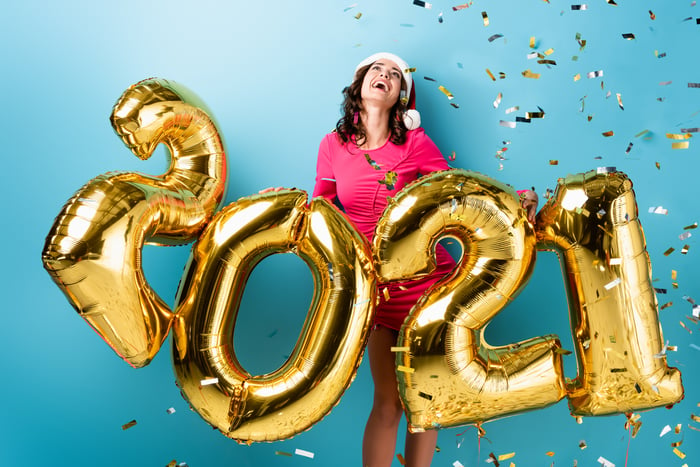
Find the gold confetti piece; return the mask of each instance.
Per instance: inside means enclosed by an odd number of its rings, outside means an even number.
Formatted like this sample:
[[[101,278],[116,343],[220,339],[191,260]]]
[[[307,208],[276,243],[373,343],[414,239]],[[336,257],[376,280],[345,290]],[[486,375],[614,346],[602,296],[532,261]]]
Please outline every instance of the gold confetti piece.
[[[659,162],[655,162],[655,164],[656,168],[660,170],[661,167]]]
[[[473,2],[470,1],[470,2],[452,7],[453,11],[458,11],[464,9],[465,9],[471,6]]]
[[[620,93],[616,93],[616,97],[617,97],[618,104],[621,110],[624,110],[624,107],[622,102],[621,95]]]
[[[483,20],[484,26],[488,26],[489,24],[489,19],[486,11],[482,11],[481,13]]]
[[[406,373],[414,373],[415,371],[415,369],[401,365],[397,365],[397,371],[400,371]]]
[[[416,71],[416,67],[412,67],[404,69],[404,72],[413,73],[417,72]]]
[[[689,249],[689,245],[685,244],[681,250],[681,254],[687,254],[687,253]]]
[[[551,65],[556,65],[556,61],[554,60],[546,60],[542,59],[544,60],[538,60],[537,62],[538,64]]]
[[[554,452],[550,451],[545,453],[547,454],[546,455],[550,457],[552,457],[556,454]]]
[[[673,133],[666,133],[666,137],[669,139],[676,140],[686,140],[692,138],[692,134],[688,133],[675,134]]]
[[[359,12],[353,17],[357,20],[358,20],[362,17],[362,13],[360,12]]]
[[[212,377],[214,378],[210,378],[204,379],[200,381],[200,385],[203,386],[209,385],[218,384],[219,381],[217,377]]]
[[[496,100],[493,103],[494,108],[498,108],[502,100],[502,93],[498,93]]]
[[[581,440],[579,444],[579,448],[582,450],[583,450],[587,448],[587,445],[585,441],[583,440]]]
[[[364,156],[368,163],[376,170],[381,170],[381,167],[372,159],[371,158],[370,154],[366,153],[365,152]]]
[[[609,137],[614,135],[614,131],[610,130],[610,131],[603,132],[602,135],[605,137]]]
[[[294,455],[291,453],[286,452],[282,451],[275,451],[275,455],[277,455],[291,457]]]
[[[545,55],[551,55],[554,51],[554,49],[552,48],[550,48],[543,52],[544,54]]]
[[[177,460],[173,460],[169,462],[166,466],[167,467],[176,467],[177,463]]]
[[[386,302],[390,300],[390,293],[388,288],[384,288],[383,292],[383,296]]]
[[[531,36],[529,42],[529,47],[534,49],[536,45],[535,36]]]
[[[698,223],[696,221],[695,223],[684,227],[683,229],[685,230],[689,230],[694,229],[698,227]]]
[[[499,79],[504,79],[506,78],[506,74],[503,72],[499,72]]]
[[[539,118],[544,118],[545,114],[545,113],[542,108],[538,107],[539,111],[537,112],[526,112],[526,117],[524,117],[528,119]]]
[[[549,160],[549,165],[558,165],[559,161],[557,160]]]
[[[405,460],[401,453],[397,453],[397,458],[400,464],[403,466],[405,465]]]
[[[386,186],[388,190],[393,190],[397,179],[397,173],[393,171],[388,171],[385,175],[384,179],[378,181],[378,183]]]
[[[700,423],[700,416],[690,413],[692,414],[690,416],[693,421],[698,422]]]
[[[656,15],[650,10],[649,11],[650,19],[653,20],[657,19],[656,18]]]
[[[674,251],[676,250],[672,247],[671,247],[664,252],[664,256],[668,256]]]
[[[520,73],[526,78],[538,79],[540,78],[540,74],[538,73],[533,73],[528,69]]]
[[[682,445],[682,441],[679,441],[671,443],[671,447],[680,447],[678,446]]]
[[[635,35],[632,33],[622,33],[622,36],[624,39],[631,40],[635,39]]]
[[[492,42],[497,39],[503,37],[503,35],[501,34],[494,34],[488,38],[488,42]]]
[[[512,453],[503,454],[498,456],[498,461],[501,461],[510,459],[514,457],[515,456],[515,452],[510,452]]]
[[[495,77],[489,69],[487,67],[486,72],[490,78],[494,81],[496,81],[496,78]]]
[[[677,424],[674,429],[675,434],[680,434],[682,426],[681,424]]]
[[[136,425],[137,423],[137,421],[136,420],[132,420],[126,423],[127,424],[122,425],[122,430],[126,430]]]
[[[408,346],[393,346],[395,347],[391,347],[391,352],[408,352],[410,351],[410,347]]]
[[[676,448],[673,449],[674,454],[676,454],[680,459],[684,459],[686,456],[683,452]]]
[[[664,304],[660,307],[660,310],[664,310],[664,309],[669,307],[672,306],[673,302],[671,301],[672,302],[668,302]]]
[[[451,92],[444,87],[445,86],[440,85],[439,88],[440,91],[447,96],[449,100],[452,100],[454,97]]]
[[[689,142],[687,141],[683,141],[685,142],[676,142],[672,143],[672,149],[688,149],[689,145]]]

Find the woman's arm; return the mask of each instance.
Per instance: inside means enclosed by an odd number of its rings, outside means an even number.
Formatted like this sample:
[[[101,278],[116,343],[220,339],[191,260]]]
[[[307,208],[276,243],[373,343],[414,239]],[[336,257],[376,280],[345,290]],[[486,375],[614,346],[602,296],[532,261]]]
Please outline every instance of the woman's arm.
[[[329,143],[329,139],[336,136],[332,134],[323,138],[320,144],[317,160],[315,186],[314,187],[312,198],[320,196],[332,201],[337,197],[335,176],[332,168],[331,159],[331,153]]]

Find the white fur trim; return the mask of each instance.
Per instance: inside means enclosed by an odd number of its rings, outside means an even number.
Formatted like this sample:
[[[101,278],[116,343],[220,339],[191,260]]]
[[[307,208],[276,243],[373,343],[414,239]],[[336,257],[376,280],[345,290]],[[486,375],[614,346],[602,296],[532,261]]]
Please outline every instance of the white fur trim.
[[[420,115],[418,111],[414,109],[408,109],[404,114],[404,124],[408,130],[412,130],[420,127],[421,121]]]

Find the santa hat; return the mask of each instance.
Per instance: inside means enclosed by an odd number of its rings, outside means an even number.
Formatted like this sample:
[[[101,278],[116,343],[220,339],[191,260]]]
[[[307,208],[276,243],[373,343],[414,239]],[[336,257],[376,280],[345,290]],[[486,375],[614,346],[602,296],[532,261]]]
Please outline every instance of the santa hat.
[[[407,105],[407,109],[404,114],[404,124],[409,131],[420,127],[421,123],[420,114],[415,108],[415,91],[413,85],[412,76],[410,68],[406,62],[398,56],[394,54],[386,52],[379,52],[368,57],[359,63],[355,70],[355,74],[361,68],[371,64],[381,59],[386,59],[392,61],[398,65],[402,73],[407,86],[406,93],[408,97]]]

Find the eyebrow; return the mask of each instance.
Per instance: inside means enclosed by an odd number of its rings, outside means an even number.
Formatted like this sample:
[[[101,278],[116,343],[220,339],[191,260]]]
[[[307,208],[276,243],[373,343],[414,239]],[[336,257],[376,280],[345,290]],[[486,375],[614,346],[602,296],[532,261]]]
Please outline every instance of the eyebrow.
[[[373,63],[376,64],[378,64],[384,66],[386,66],[385,62],[377,61]],[[397,67],[391,67],[391,69],[400,72],[398,73],[402,73],[402,71]]]

